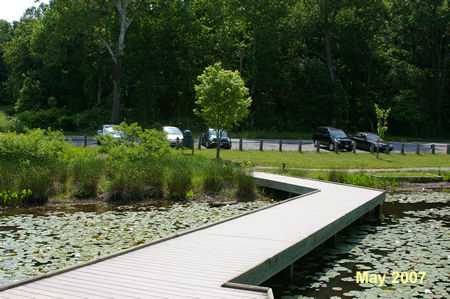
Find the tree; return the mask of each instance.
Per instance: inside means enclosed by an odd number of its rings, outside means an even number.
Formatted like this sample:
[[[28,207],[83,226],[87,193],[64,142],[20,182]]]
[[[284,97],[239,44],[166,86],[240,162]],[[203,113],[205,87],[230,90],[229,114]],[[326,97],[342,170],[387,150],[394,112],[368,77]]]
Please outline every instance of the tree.
[[[218,133],[217,140],[217,151],[216,158],[220,160],[220,141],[224,130],[230,130],[248,115],[252,100],[249,96],[249,91],[244,82],[237,71],[224,70],[219,62],[213,65],[206,67],[202,74],[197,77],[200,84],[195,85],[196,97],[196,103],[200,108],[194,109],[194,113],[202,118],[208,126],[216,129]]]
[[[114,77],[113,82],[114,86],[113,93],[113,104],[111,118],[111,123],[118,123],[120,116],[120,86],[122,74],[122,69],[125,45],[125,36],[129,27],[133,22],[139,12],[143,7],[146,2],[145,0],[140,1],[116,0],[112,0],[113,3],[117,11],[120,24],[120,28],[117,40],[117,48],[114,52],[109,41],[98,32],[93,33],[98,37],[108,50],[114,63]],[[108,33],[108,27],[106,22],[104,30],[107,35]],[[136,2],[134,8],[128,6],[134,2]],[[130,14],[130,9],[131,11],[131,17]]]
[[[386,110],[381,108],[376,104],[374,104],[377,118],[377,131],[378,135],[377,144],[377,159],[379,156],[379,142],[384,136],[388,128],[387,125],[387,119],[391,109],[390,108]]]

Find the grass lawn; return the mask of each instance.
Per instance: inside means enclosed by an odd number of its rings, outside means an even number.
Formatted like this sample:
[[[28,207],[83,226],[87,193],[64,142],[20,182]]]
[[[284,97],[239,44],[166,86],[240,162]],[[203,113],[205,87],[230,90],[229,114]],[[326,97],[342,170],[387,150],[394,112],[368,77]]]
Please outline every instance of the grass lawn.
[[[450,155],[446,154],[439,154],[433,155],[429,153],[423,153],[419,155],[411,153],[405,155],[397,154],[380,154],[380,159],[376,159],[375,155],[368,153],[360,153],[356,154],[343,152],[338,154],[331,152],[306,152],[300,153],[292,151],[281,152],[277,151],[248,151],[226,150],[221,150],[220,154],[222,159],[240,163],[244,161],[249,161],[255,166],[261,166],[282,167],[284,162],[287,168],[335,169],[350,169],[395,168],[426,167],[450,167]],[[216,153],[216,149],[203,149],[200,151],[196,149],[195,154],[210,158],[214,158]]]

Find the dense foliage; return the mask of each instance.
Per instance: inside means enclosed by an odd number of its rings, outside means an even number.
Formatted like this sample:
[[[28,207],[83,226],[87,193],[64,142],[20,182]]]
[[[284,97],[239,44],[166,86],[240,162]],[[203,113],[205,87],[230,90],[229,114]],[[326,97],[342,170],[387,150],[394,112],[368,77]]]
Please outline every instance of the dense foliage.
[[[103,146],[97,147],[75,147],[65,141],[65,137],[58,131],[35,129],[19,134],[10,132],[0,137],[0,206],[15,206],[45,203],[51,197],[62,199],[79,198],[96,198],[116,202],[124,202],[165,199],[174,200],[186,200],[212,195],[229,199],[232,198],[248,200],[254,199],[256,187],[253,177],[242,178],[247,172],[246,168],[196,156],[186,155],[170,147],[163,133],[152,130],[144,130],[135,124],[129,125],[122,123],[120,127],[127,135],[123,140],[102,139]]]
[[[140,9],[125,33],[120,89],[121,120],[136,121],[146,126],[156,126],[168,122],[193,130],[203,124],[193,113],[196,78],[206,66],[221,62],[225,69],[239,70],[250,91],[252,102],[250,116],[241,128],[249,130],[257,129],[295,131],[306,131],[317,125],[335,124],[341,128],[376,131],[375,103],[384,109],[392,108],[389,117],[390,133],[417,136],[450,133],[449,40],[450,11],[447,0],[412,1],[404,0],[313,1],[309,0],[246,0],[156,1],[139,6],[142,1],[128,0],[130,9],[128,19],[132,17],[133,8]],[[120,28],[119,12],[111,1],[53,0],[25,13],[21,20],[12,24],[0,20],[0,106],[15,119],[16,127],[49,127],[70,130],[83,130],[110,121],[117,69],[105,44],[110,44],[113,53],[117,53]]]

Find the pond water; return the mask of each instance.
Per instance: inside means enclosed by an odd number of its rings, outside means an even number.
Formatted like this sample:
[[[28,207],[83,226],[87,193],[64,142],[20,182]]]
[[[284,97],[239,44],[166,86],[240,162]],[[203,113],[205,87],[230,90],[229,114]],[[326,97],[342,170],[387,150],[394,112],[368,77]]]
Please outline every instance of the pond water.
[[[255,201],[217,207],[213,207],[206,203],[177,204],[162,206],[145,204],[121,206],[88,204],[77,204],[61,206],[51,206],[22,209],[10,209],[0,210],[0,285],[51,271],[122,250],[137,245],[155,240],[168,235],[212,223],[269,205],[270,201]]]
[[[299,260],[294,265],[294,274],[292,284],[290,280],[289,269],[286,269],[261,285],[272,287],[276,298],[429,298],[450,298],[450,228],[450,194],[442,192],[415,192],[388,195],[383,207],[384,219],[367,221],[362,224],[354,224],[340,233],[335,246],[321,246]]]

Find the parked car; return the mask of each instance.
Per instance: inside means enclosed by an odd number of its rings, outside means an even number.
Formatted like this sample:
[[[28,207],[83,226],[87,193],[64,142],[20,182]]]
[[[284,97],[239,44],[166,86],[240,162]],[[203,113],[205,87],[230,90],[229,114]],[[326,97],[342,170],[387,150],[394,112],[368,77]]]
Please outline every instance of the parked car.
[[[165,126],[161,129],[167,134],[167,139],[170,143],[170,146],[174,147],[176,144],[177,138],[179,139],[179,143],[180,147],[183,141],[183,135],[182,131],[178,128],[173,126]]]
[[[353,135],[352,139],[356,142],[356,147],[359,149],[370,151],[371,146],[373,145],[374,147],[374,151],[378,151],[377,150],[378,147],[380,152],[385,152],[388,144],[389,144],[389,151],[393,151],[393,145],[382,139],[378,139],[378,135],[374,133],[366,132],[359,132],[354,135]]]
[[[335,142],[339,149],[344,149],[350,152],[353,148],[354,141],[347,136],[343,130],[331,127],[319,127],[314,130],[313,136],[313,142],[315,147],[319,146],[324,145],[331,151],[335,151]]]
[[[202,134],[201,139],[201,144],[207,148],[216,147],[217,145],[217,137],[218,133],[216,129],[213,129],[209,128],[206,132]],[[231,140],[228,135],[224,130],[220,141],[220,146],[225,149],[231,149],[232,144]]]
[[[119,128],[119,126],[118,125],[104,124],[97,132],[97,136],[101,136],[106,134],[110,136],[114,139],[124,139],[125,137],[125,133],[117,128]],[[101,144],[100,140],[97,140],[97,144],[99,145]]]

